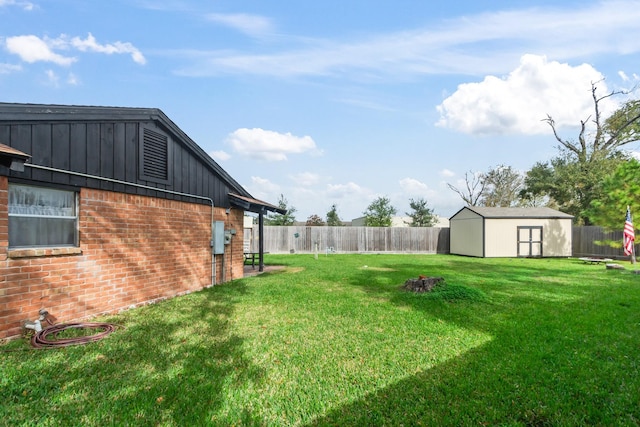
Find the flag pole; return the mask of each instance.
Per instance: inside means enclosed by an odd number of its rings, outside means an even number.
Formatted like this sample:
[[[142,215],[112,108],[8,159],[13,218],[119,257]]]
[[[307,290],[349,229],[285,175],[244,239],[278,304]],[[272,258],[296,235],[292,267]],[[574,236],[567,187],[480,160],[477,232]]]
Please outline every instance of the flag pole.
[[[635,237],[632,243],[631,258],[632,265],[635,271],[636,262],[635,245]],[[630,207],[628,204],[627,209],[627,210],[629,213],[631,224],[633,224],[633,220],[632,215],[630,212]],[[634,238],[635,236],[635,231],[634,233]]]
[[[633,243],[631,257],[632,265],[635,271],[636,262],[635,245],[635,240]]]

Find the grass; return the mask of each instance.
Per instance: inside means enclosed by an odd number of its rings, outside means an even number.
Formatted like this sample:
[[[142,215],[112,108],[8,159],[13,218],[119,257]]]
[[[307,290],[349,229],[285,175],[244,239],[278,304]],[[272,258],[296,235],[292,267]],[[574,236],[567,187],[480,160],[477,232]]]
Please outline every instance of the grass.
[[[57,349],[31,350],[26,340],[0,346],[0,424],[15,426],[62,426],[155,425],[163,426],[230,425],[309,426],[388,425],[631,426],[640,424],[640,275],[613,270],[572,259],[480,259],[437,255],[306,255],[266,255],[266,263],[285,265],[283,270],[236,281],[182,297],[97,320],[121,325],[117,331],[97,343]],[[423,275],[445,277],[445,284],[431,293],[419,294],[402,290],[403,281]]]

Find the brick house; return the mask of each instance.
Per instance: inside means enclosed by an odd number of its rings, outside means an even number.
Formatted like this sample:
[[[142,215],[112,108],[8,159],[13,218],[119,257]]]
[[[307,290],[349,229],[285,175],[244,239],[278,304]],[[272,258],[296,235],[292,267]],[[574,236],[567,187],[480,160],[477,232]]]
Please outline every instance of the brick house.
[[[41,308],[62,322],[76,321],[187,293],[243,276],[243,220],[245,211],[258,213],[262,227],[263,215],[269,211],[283,213],[278,207],[255,199],[159,109],[20,104],[0,103],[0,339],[20,335],[22,320],[35,320]]]

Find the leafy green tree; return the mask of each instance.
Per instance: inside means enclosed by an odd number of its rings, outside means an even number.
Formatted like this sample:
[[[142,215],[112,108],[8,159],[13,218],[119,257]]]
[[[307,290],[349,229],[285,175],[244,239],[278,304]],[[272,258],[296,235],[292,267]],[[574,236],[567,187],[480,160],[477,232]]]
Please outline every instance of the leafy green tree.
[[[551,190],[554,186],[554,169],[549,162],[537,162],[530,170],[526,172],[524,179],[524,185],[519,195],[523,205],[530,206],[540,206],[539,202],[543,206],[547,206],[558,205],[551,194]]]
[[[624,145],[636,141],[640,139],[640,100],[628,100],[625,104],[606,119],[604,126],[604,132],[616,146]]]
[[[591,223],[586,211],[594,200],[600,199],[603,195],[601,185],[604,180],[626,157],[622,152],[615,152],[604,158],[593,159],[587,163],[581,163],[575,159],[575,155],[563,150],[562,155],[558,156],[547,162],[536,163],[526,174],[524,189],[519,193],[524,200],[531,200],[543,197],[547,197],[547,206],[556,208],[574,216],[577,224],[590,225]]]
[[[337,210],[337,206],[338,205],[334,204],[330,207],[332,208],[327,212],[326,217],[326,222],[328,226],[343,226],[344,224],[340,219]]]
[[[621,230],[624,224],[627,206],[640,220],[640,161],[633,159],[622,162],[613,173],[605,178],[602,184],[602,195],[598,200],[593,200],[587,213],[591,222],[608,230]]]
[[[363,213],[365,217],[365,226],[376,227],[390,227],[392,222],[392,217],[396,214],[397,210],[392,206],[389,198],[380,196],[376,199],[368,206],[366,211]]]
[[[320,217],[316,214],[312,214],[314,215],[309,216],[307,220],[305,225],[308,226],[324,226],[325,224],[321,217]]]
[[[524,179],[522,174],[512,168],[511,166],[499,165],[498,167],[490,169],[487,173],[484,174],[485,188],[480,203],[482,206],[493,207],[510,207],[520,205],[520,200],[519,193],[524,184]]]
[[[521,197],[526,200],[545,198],[551,203],[557,204],[557,208],[574,216],[578,224],[590,225],[591,221],[587,212],[593,202],[601,199],[604,195],[602,187],[605,178],[620,164],[629,158],[620,148],[638,139],[640,126],[640,101],[629,101],[605,120],[600,112],[600,103],[607,98],[625,93],[621,91],[611,92],[603,96],[597,96],[597,83],[592,83],[591,91],[594,105],[594,114],[581,122],[577,139],[567,139],[560,136],[552,117],[548,115],[545,120],[552,129],[554,137],[559,144],[559,155],[545,163],[538,163],[526,174],[525,187],[520,193]]]
[[[265,219],[265,225],[278,226],[287,226],[295,224],[295,217],[294,215],[297,210],[294,206],[288,207],[288,200],[281,193],[278,203],[278,207],[284,210],[286,210],[286,214],[273,213],[268,215]]]
[[[412,221],[406,223],[413,227],[430,227],[434,225],[436,221],[436,218],[433,212],[433,209],[429,208],[425,199],[421,198],[416,199],[415,201],[412,197],[409,202],[410,207],[412,211],[405,214],[410,217]]]

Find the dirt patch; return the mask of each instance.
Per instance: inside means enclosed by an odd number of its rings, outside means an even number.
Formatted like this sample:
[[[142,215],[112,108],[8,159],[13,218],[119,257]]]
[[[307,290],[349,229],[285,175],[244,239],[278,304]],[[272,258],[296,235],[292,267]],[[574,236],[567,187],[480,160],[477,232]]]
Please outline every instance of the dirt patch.
[[[360,266],[360,270],[364,270],[383,271],[396,271],[396,270],[392,268],[378,267],[370,267],[366,265],[361,267]]]
[[[434,287],[441,283],[444,283],[444,277],[429,277],[421,276],[418,278],[413,278],[406,281],[404,285],[404,289],[415,292],[428,292],[432,291]]]
[[[257,266],[254,270],[249,264],[249,266],[245,266],[244,271],[244,277],[249,277],[256,276],[263,273],[274,272],[299,273],[306,269],[303,267],[288,267],[280,265],[274,265],[264,266],[264,271],[260,272]]]

